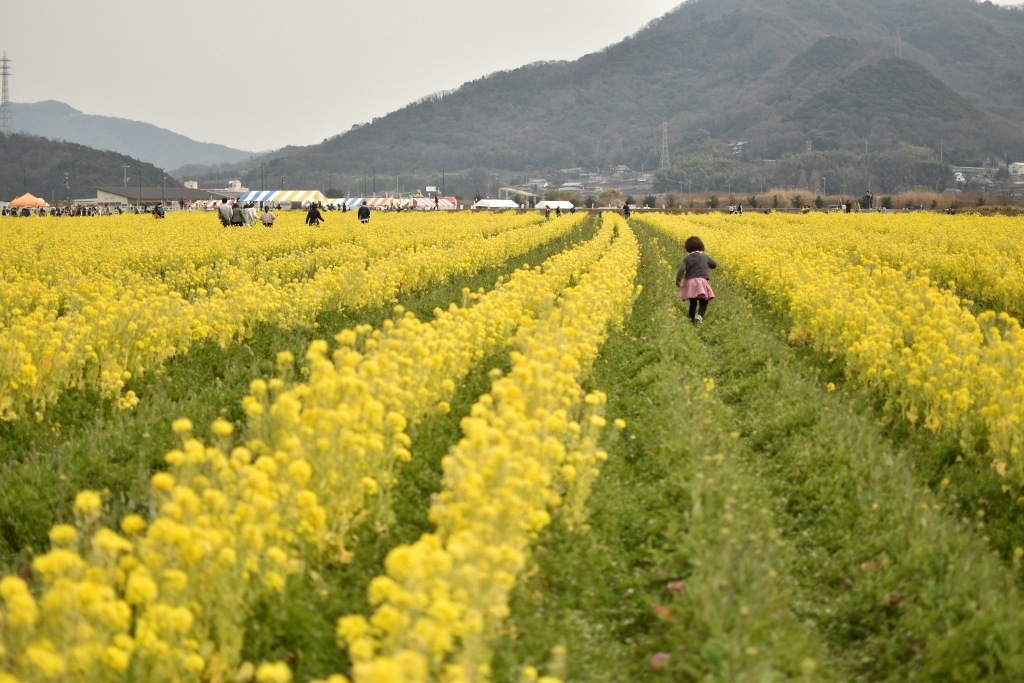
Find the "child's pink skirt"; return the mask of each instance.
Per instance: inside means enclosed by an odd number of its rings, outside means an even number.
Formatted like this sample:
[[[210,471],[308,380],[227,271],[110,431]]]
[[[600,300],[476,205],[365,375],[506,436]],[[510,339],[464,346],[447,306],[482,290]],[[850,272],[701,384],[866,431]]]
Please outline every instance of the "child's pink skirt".
[[[705,278],[692,278],[684,281],[680,291],[680,298],[685,300],[694,298],[710,300],[715,298],[714,292],[710,286],[709,281]]]

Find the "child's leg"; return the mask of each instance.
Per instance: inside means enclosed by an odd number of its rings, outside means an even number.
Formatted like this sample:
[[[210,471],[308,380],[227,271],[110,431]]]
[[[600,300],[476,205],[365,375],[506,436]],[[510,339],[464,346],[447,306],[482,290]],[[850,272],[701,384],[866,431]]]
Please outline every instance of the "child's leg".
[[[702,318],[705,316],[709,302],[709,299],[699,299],[699,309],[698,313]]]
[[[688,299],[689,305],[689,318],[694,322],[698,304],[698,299],[694,298]]]

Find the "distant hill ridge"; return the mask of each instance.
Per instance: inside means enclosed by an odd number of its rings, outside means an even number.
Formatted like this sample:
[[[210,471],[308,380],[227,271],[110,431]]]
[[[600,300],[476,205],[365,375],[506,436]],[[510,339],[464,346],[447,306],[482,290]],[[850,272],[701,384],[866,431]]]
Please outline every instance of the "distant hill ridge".
[[[214,164],[240,162],[250,158],[254,153],[217,144],[198,142],[178,133],[147,123],[112,117],[85,114],[62,102],[50,100],[36,103],[11,103],[15,131],[81,144],[100,150],[109,150],[151,163],[165,169],[174,169],[189,164]]]
[[[817,139],[827,149],[864,149],[866,139],[876,149],[889,149],[907,143],[945,149],[946,159],[959,163],[979,163],[988,156],[1024,156],[1024,12],[964,0],[691,0],[622,42],[573,62],[538,64],[489,75],[444,95],[425,99],[321,143],[269,161],[266,176],[315,183],[328,172],[354,176],[371,167],[390,173],[427,169],[486,167],[526,173],[543,168],[632,166],[658,167],[662,120],[668,120],[673,157],[694,152],[709,135],[724,141],[744,140],[770,159],[802,152],[808,139]],[[898,26],[904,60],[893,60]]]
[[[165,173],[151,164],[138,162],[122,154],[94,149],[78,144],[22,134],[13,134],[8,136],[0,136],[0,201],[8,201],[28,191],[52,203],[96,197],[96,188],[106,186],[122,186],[125,175],[124,165],[128,165],[127,174],[133,187],[138,187],[141,179],[143,185],[149,186],[160,185]],[[168,176],[164,182],[167,187],[181,187],[176,180]]]

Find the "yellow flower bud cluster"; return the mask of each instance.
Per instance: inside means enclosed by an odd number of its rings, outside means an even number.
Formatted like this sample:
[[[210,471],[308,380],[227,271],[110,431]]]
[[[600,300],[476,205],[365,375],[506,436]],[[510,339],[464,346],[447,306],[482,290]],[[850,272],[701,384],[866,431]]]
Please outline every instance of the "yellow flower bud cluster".
[[[1024,333],[1018,320],[1005,312],[988,311],[975,315],[969,303],[931,279],[922,264],[932,263],[940,270],[958,262],[971,273],[983,268],[969,252],[951,258],[950,250],[965,251],[964,235],[939,235],[923,227],[918,217],[877,215],[865,223],[881,232],[878,221],[887,221],[881,243],[903,245],[898,249],[881,246],[882,258],[871,256],[871,242],[859,231],[848,237],[836,233],[851,226],[824,223],[829,217],[763,217],[735,222],[724,216],[703,216],[698,219],[653,216],[643,219],[679,241],[700,233],[712,254],[728,263],[730,276],[743,285],[761,293],[788,315],[793,326],[792,340],[812,342],[819,350],[844,359],[848,379],[887,396],[888,404],[909,421],[974,444],[979,433],[986,434],[993,470],[1024,485],[1024,381],[1019,370],[1024,361]],[[970,225],[968,241],[983,253],[1007,249],[1005,219],[950,217],[958,219],[944,228]],[[894,267],[885,261],[907,257],[911,265]],[[990,227],[996,235],[993,246],[985,241]],[[918,249],[945,253],[911,253]],[[978,297],[991,300],[979,287]],[[1021,271],[1021,264],[1005,267]]]
[[[518,327],[510,374],[496,377],[490,392],[480,397],[462,424],[464,436],[444,460],[442,490],[431,505],[430,518],[437,529],[413,544],[396,547],[386,558],[386,574],[371,581],[369,597],[376,610],[370,619],[351,615],[338,620],[338,640],[349,648],[356,683],[385,680],[457,682],[488,679],[493,643],[509,610],[509,595],[528,559],[531,543],[560,507],[568,508],[561,517],[570,526],[579,524],[590,485],[605,454],[596,447],[604,425],[604,394],[583,392],[578,382],[588,371],[610,327],[620,324],[630,308],[636,291],[633,284],[639,259],[638,244],[628,225],[616,214],[605,215],[605,226],[619,233],[602,257],[546,310]]]
[[[131,514],[121,521],[122,534],[99,525],[102,499],[96,492],[83,491],[75,498],[76,526],[58,525],[51,532],[52,550],[33,559],[32,570],[38,580],[39,602],[26,591],[20,579],[7,576],[0,585],[0,625],[0,641],[8,654],[4,661],[19,681],[33,681],[62,677],[86,681],[114,680],[130,666],[141,680],[198,681],[201,677],[220,678],[237,668],[246,619],[254,600],[264,593],[282,591],[288,576],[302,569],[298,548],[324,533],[325,514],[308,488],[309,467],[282,454],[236,447],[228,455],[219,447],[206,445],[189,435],[187,419],[174,422],[183,445],[166,456],[169,470],[152,476],[152,521]],[[228,428],[215,422],[213,439],[229,448]]]
[[[12,223],[0,261],[0,419],[12,420],[30,408],[41,411],[69,387],[91,385],[129,409],[139,402],[134,393],[121,394],[128,378],[158,369],[169,358],[185,352],[198,340],[212,339],[222,344],[245,335],[259,322],[288,327],[310,324],[321,310],[383,305],[399,292],[420,289],[440,280],[496,265],[567,232],[583,220],[582,214],[544,223],[537,215],[453,215],[384,216],[370,230],[354,221],[340,229],[303,227],[299,217],[287,213],[273,230],[223,230],[211,215],[176,214],[161,222],[139,216],[70,219],[52,218]]]

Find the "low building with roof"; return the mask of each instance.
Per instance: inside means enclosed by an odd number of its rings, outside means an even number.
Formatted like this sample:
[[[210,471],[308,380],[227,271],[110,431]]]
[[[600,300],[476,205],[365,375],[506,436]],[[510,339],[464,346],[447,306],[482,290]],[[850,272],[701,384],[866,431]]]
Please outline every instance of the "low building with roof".
[[[96,187],[97,196],[95,200],[82,200],[98,204],[138,205],[185,202],[190,204],[199,201],[204,202],[223,199],[224,195],[212,191],[187,188],[170,188],[158,186],[126,187],[113,187]]]

